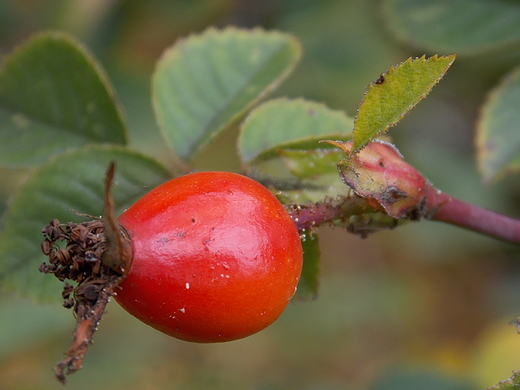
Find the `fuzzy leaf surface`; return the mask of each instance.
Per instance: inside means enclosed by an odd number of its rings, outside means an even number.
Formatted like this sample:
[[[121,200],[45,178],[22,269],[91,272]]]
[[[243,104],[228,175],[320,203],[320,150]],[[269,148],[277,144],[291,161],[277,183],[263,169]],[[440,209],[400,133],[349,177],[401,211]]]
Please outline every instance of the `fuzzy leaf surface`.
[[[71,221],[78,222],[87,220],[74,212],[100,216],[103,208],[104,180],[106,169],[111,161],[116,161],[116,174],[113,190],[113,194],[118,213],[132,204],[152,188],[171,178],[171,173],[153,159],[117,146],[89,146],[78,150],[65,153],[43,165],[29,178],[12,200],[3,220],[3,228],[0,233],[0,282],[3,286],[39,301],[59,301],[62,284],[53,276],[41,274],[37,267],[47,258],[41,253],[40,244],[44,240],[40,230],[55,217],[63,223]]]
[[[359,106],[354,125],[352,154],[356,153],[375,138],[385,133],[388,129],[399,121],[416,105],[425,97],[444,75],[455,59],[456,55],[440,56],[435,55],[429,58],[423,57],[414,59],[410,58],[401,64],[391,68],[387,73],[383,74],[375,81],[368,86],[364,97]]]
[[[476,143],[477,147],[477,159],[480,171],[485,181],[488,182],[503,176],[509,172],[520,172],[520,133],[519,129],[520,117],[519,103],[520,99],[520,67],[518,67],[503,80],[489,95],[484,105],[477,127]]]
[[[260,29],[248,30],[233,28],[227,28],[223,30],[209,29],[200,35],[193,35],[179,41],[171,48],[165,52],[158,64],[152,80],[152,98],[157,119],[164,135],[178,157],[187,161],[223,130],[231,125],[249,108],[273,89],[291,72],[301,55],[300,44],[293,36],[278,32],[268,32]]]
[[[0,166],[13,168],[33,166],[42,163],[52,156],[69,149],[92,143],[126,144],[126,129],[111,86],[102,70],[94,58],[82,45],[63,33],[49,32],[36,35],[18,48],[4,60],[0,72]]]
[[[451,53],[456,52],[461,55],[481,53],[487,51],[508,47],[520,43],[520,3],[513,1],[478,0],[459,0],[455,1],[433,0],[386,0],[382,3],[387,23],[391,31],[402,41],[433,52]]]

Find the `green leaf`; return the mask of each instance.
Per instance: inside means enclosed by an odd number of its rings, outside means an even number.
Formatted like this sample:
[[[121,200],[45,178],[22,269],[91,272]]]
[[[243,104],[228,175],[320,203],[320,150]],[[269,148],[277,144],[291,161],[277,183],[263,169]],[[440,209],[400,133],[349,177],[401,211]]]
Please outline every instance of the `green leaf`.
[[[35,305],[30,300],[18,299],[12,294],[2,294],[5,296],[0,296],[0,303],[3,313],[10,313],[2,317],[2,321],[0,321],[0,358],[5,361],[11,356],[21,350],[28,350],[38,346],[43,340],[52,338],[70,332],[71,317],[71,313],[57,306],[41,305]],[[27,320],[31,317],[31,321]]]
[[[477,126],[476,140],[478,165],[484,180],[488,182],[503,176],[509,172],[520,172],[520,133],[519,129],[520,117],[519,103],[520,99],[520,67],[518,67],[505,78],[489,95],[483,106],[482,113]]]
[[[238,142],[239,153],[243,162],[248,164],[256,159],[272,157],[278,149],[293,147],[292,143],[296,141],[300,143],[307,142],[316,148],[320,139],[343,139],[350,138],[353,126],[353,120],[347,116],[344,112],[331,109],[322,104],[301,99],[291,100],[280,98],[271,100],[254,109],[242,124]]]
[[[52,156],[71,148],[75,148],[90,143],[105,143],[126,144],[125,126],[111,87],[100,67],[84,47],[63,33],[49,32],[37,35],[15,50],[10,56],[6,58],[0,71],[0,165],[8,167],[25,167],[42,163]]]
[[[104,181],[105,172],[110,161],[115,161],[117,165],[113,193],[118,212],[128,207],[152,188],[169,179],[172,175],[156,161],[137,153],[118,146],[89,146],[78,150],[65,153],[43,165],[28,179],[13,199],[3,221],[4,228],[0,233],[0,282],[7,288],[17,290],[20,294],[42,301],[59,300],[61,284],[52,276],[39,273],[38,267],[45,259],[40,250],[42,238],[41,230],[51,219],[56,218],[63,222],[73,221],[78,222],[86,220],[74,212],[100,216],[103,205]]]
[[[319,285],[319,277],[320,273],[319,266],[320,254],[318,237],[307,232],[303,234],[302,243],[304,254],[302,273],[294,299],[307,301],[312,300],[317,298]]]
[[[492,387],[491,387],[487,390],[517,390],[520,386],[520,374],[519,376],[520,371],[514,371],[512,376],[508,379],[500,382],[496,385]]]
[[[415,46],[434,52],[456,52],[460,54],[475,54],[507,47],[520,42],[520,3],[512,1],[480,0],[459,0],[455,1],[435,0],[384,0],[383,7],[389,29],[400,39]]]
[[[350,140],[353,122],[344,112],[331,109],[322,104],[301,99],[291,100],[281,98],[269,101],[254,109],[243,123],[238,142],[238,147],[245,169],[253,176],[276,191],[283,191],[285,202],[316,202],[328,196],[332,197],[349,192],[348,188],[344,186],[338,175],[336,164],[343,156],[336,148],[329,144],[319,142],[326,139],[343,140]]]
[[[278,150],[276,157],[268,160],[255,160],[248,172],[253,177],[271,189],[274,193],[278,193],[282,203],[313,203],[322,201],[326,198],[334,199],[339,196],[349,196],[353,193],[350,188],[345,185],[338,174],[337,162],[344,157],[344,153],[335,148],[331,148],[328,144],[320,143],[318,149],[316,140],[312,149],[299,149],[283,148]],[[304,142],[302,146],[308,146]],[[291,146],[298,144],[294,142]]]
[[[279,155],[288,171],[296,181],[292,188],[276,188],[287,197],[286,203],[311,203],[323,201],[325,198],[334,199],[340,196],[350,196],[352,192],[349,187],[345,186],[338,174],[337,163],[344,157],[344,153],[337,149],[330,149],[323,147],[307,150],[283,149],[279,150]],[[255,166],[255,170],[261,169],[264,165]],[[320,143],[320,146],[328,144]]]
[[[444,75],[455,59],[456,55],[444,56],[439,57],[436,55],[429,58],[424,56],[414,59],[410,58],[396,67],[391,67],[387,73],[383,74],[375,81],[368,86],[364,97],[359,106],[353,130],[353,147],[351,153],[354,154],[375,138],[386,132],[388,128],[396,124],[407,113],[425,97]]]
[[[158,122],[165,136],[178,156],[185,160],[189,159],[211,141],[216,135],[236,121],[244,112],[278,85],[293,69],[301,54],[300,44],[293,36],[277,32],[267,32],[261,29],[247,30],[232,28],[217,30],[212,28],[199,35],[194,35],[179,41],[170,49],[166,51],[158,64],[152,80],[152,91],[153,103]]]
[[[292,174],[300,180],[315,180],[319,176],[333,173],[334,175],[338,175],[337,163],[344,158],[344,152],[337,149],[331,149],[321,148],[319,149],[307,150],[283,149],[279,151],[280,156],[282,157],[287,167]],[[327,144],[319,144],[323,145]]]

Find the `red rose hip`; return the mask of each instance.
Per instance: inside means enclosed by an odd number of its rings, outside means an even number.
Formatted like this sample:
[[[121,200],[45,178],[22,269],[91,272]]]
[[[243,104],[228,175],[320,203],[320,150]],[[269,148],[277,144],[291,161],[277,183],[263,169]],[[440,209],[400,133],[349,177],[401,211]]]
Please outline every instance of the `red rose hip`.
[[[121,215],[119,221],[131,237],[134,248],[134,258],[129,273],[114,298],[131,314],[152,327],[176,338],[197,342],[218,342],[239,339],[260,331],[275,321],[283,311],[295,292],[302,268],[302,249],[298,231],[282,204],[264,187],[255,181],[244,176],[227,172],[202,172],[179,177],[156,188],[143,197]]]

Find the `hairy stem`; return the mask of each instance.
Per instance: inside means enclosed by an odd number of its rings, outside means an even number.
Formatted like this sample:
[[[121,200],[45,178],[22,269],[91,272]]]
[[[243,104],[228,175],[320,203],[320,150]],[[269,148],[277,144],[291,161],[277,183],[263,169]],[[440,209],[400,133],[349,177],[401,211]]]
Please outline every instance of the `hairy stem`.
[[[339,197],[335,199],[329,199],[322,202],[286,205],[286,208],[294,222],[297,228],[301,233],[312,232],[321,226],[326,225],[341,226],[351,233],[357,234],[365,238],[371,233],[385,229],[394,229],[398,224],[398,220],[378,210],[375,210],[372,205],[367,204],[366,200],[356,195],[352,195],[347,197]]]
[[[308,204],[294,206],[289,212],[298,230],[301,231],[318,227],[335,219],[341,216],[341,203],[334,204],[325,202],[324,203]]]
[[[430,217],[431,220],[441,221],[477,232],[500,240],[516,244],[520,244],[520,220],[515,219],[483,208],[467,203],[441,192],[437,195],[436,204],[437,202],[436,210]]]

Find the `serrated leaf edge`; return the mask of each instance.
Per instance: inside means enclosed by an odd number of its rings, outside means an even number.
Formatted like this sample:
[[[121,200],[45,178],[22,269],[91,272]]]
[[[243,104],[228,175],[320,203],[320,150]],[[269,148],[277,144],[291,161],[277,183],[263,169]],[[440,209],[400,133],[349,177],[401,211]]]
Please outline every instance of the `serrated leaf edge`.
[[[405,112],[395,121],[387,125],[381,129],[368,140],[359,145],[353,146],[353,147],[350,153],[351,156],[357,153],[367,145],[368,143],[386,133],[390,127],[395,126],[406,115],[421,101],[429,94],[435,85],[439,82],[456,59],[457,54],[442,56],[436,54],[427,58],[425,54],[420,57],[411,57],[397,65],[392,65],[387,72],[381,74],[377,79],[369,84],[366,89],[363,97],[358,106],[358,110],[354,119],[354,123],[353,136],[355,133],[358,114],[362,106],[369,91],[380,84],[384,84],[384,77],[394,72],[398,68],[406,64],[411,64],[416,61],[422,61],[426,63],[428,61],[436,61],[440,59],[445,59],[451,57],[453,57],[442,73],[440,77],[435,80],[415,102],[411,104]]]
[[[230,127],[234,124],[257,104],[280,85],[292,72],[302,57],[303,48],[299,40],[293,34],[274,30],[267,30],[261,27],[256,27],[252,29],[242,28],[234,26],[229,26],[222,29],[210,27],[199,33],[193,33],[185,37],[180,38],[163,52],[156,64],[152,79],[154,79],[157,72],[163,62],[167,60],[173,51],[190,41],[203,39],[207,36],[222,36],[236,33],[244,35],[268,34],[272,36],[276,35],[281,37],[285,36],[294,46],[296,55],[293,62],[274,80],[269,84],[251,101],[239,112],[232,116],[228,122],[219,128],[207,137],[205,141],[196,143],[196,146],[192,149],[188,158],[184,158],[178,155],[173,144],[172,145],[168,137],[167,132],[159,114],[160,107],[157,101],[157,94],[153,92],[156,84],[152,81],[152,105],[161,135],[176,158],[186,161],[191,159],[206,147],[224,130]],[[237,93],[246,88],[246,86]]]

